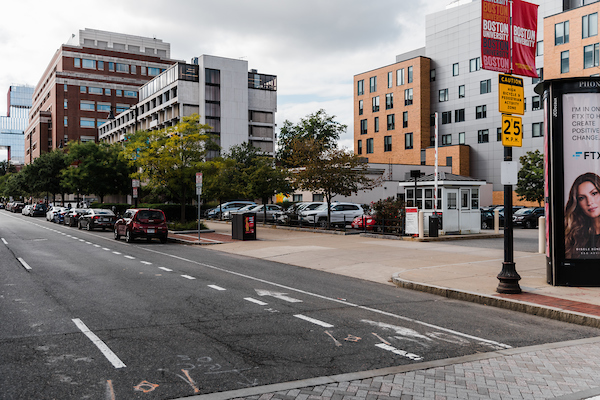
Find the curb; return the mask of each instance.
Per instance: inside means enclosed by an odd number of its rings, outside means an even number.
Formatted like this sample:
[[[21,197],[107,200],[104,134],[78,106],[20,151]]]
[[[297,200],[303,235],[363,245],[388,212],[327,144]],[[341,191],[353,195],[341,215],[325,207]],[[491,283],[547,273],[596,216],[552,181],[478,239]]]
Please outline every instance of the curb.
[[[471,292],[453,289],[432,285],[426,285],[421,283],[400,279],[397,273],[392,276],[391,280],[397,287],[425,292],[453,299],[471,302],[484,305],[507,309],[564,322],[593,327],[600,328],[600,317],[553,307],[546,307],[536,304],[522,301],[515,299],[508,300],[508,299]]]

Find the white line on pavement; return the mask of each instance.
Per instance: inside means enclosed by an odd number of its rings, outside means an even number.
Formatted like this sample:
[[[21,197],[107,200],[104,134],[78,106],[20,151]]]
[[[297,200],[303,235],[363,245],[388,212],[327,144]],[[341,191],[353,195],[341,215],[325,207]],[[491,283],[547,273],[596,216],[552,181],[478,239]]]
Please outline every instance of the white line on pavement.
[[[244,300],[257,304],[263,306],[268,305],[268,303],[252,298],[248,297],[249,298],[244,298]]]
[[[180,275],[183,277],[190,280],[194,280],[197,278],[187,275]]]
[[[227,290],[226,289],[218,286],[216,285],[209,285],[207,286],[216,290],[223,291]]]
[[[112,253],[117,255],[121,255],[122,253],[116,251],[112,251]]]
[[[5,245],[8,245],[7,241],[3,238],[1,239],[2,241]]]
[[[24,259],[19,257],[18,259],[17,257],[18,260],[23,266],[26,270],[32,270],[32,269],[24,260]]]
[[[133,260],[135,259],[135,257],[127,255],[126,255],[123,257]]]
[[[143,264],[148,265],[152,265],[152,263],[151,262],[143,261],[139,261]]]
[[[334,325],[315,319],[299,314],[293,316],[306,321],[307,321],[326,328],[330,328],[334,327]]]
[[[171,272],[174,270],[164,267],[160,267],[158,268],[167,272]],[[144,262],[142,261],[142,263],[146,263]]]
[[[71,319],[81,331],[92,341],[115,368],[122,368],[126,366],[106,344],[99,338],[79,319]]]

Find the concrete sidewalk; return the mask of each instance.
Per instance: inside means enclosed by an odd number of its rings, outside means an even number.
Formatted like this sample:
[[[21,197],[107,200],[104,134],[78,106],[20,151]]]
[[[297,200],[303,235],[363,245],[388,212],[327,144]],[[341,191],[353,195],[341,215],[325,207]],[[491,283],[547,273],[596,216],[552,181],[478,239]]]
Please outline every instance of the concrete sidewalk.
[[[376,282],[429,292],[453,298],[506,308],[574,323],[600,327],[600,288],[554,287],[546,283],[545,254],[514,252],[514,258],[523,293],[514,295],[498,294],[496,290],[504,256],[504,250],[452,245],[446,241],[428,242],[389,240],[358,235],[342,235],[258,226],[256,241],[231,241],[231,225],[217,222],[207,222],[214,233],[205,239],[218,240],[223,243],[206,248],[310,268]],[[542,399],[559,397],[563,399],[585,399],[600,395],[600,337],[590,339],[507,350],[373,371],[307,380],[193,397],[186,399],[280,399],[284,400],[337,399]],[[178,241],[177,235],[170,235],[171,239]]]

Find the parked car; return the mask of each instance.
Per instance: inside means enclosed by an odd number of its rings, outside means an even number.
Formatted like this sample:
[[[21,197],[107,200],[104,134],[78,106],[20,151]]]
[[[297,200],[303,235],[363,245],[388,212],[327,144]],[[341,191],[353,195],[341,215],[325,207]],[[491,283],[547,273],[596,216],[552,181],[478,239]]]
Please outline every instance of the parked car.
[[[300,202],[292,205],[285,210],[277,214],[276,219],[277,217],[278,222],[286,224],[298,224],[301,219],[301,213],[305,211],[311,211],[325,203],[321,202]]]
[[[342,225],[349,224],[357,217],[363,215],[364,211],[360,204],[350,203],[333,203],[330,209],[331,225]],[[311,224],[318,224],[323,227],[327,226],[328,211],[326,202],[324,204],[311,211],[306,212],[302,217],[304,222]]]
[[[63,209],[55,213],[53,217],[53,222],[60,224],[64,224],[64,218],[66,214],[70,211],[70,208],[63,208]]]
[[[373,230],[376,224],[375,216],[366,214],[361,216],[357,217],[352,221],[351,226],[352,228],[357,229],[369,230]]]
[[[25,205],[23,202],[15,202],[11,204],[10,211],[14,213],[21,213]]]
[[[242,201],[232,201],[224,203],[217,207],[212,209],[207,212],[207,218],[212,219],[221,218],[221,213],[225,213],[227,211],[234,211],[251,204],[254,205],[258,205],[254,202],[250,201],[246,201],[240,200]]]
[[[489,210],[485,211],[481,210],[481,229],[493,229],[494,227],[495,220],[494,219],[494,212]],[[499,224],[501,227],[504,226],[504,217],[503,212],[499,212]]]
[[[46,219],[49,221],[55,222],[54,219],[55,214],[59,212],[68,209],[65,207],[56,206],[52,206],[47,210],[46,215]]]
[[[281,206],[273,204],[266,204],[266,217],[267,221],[275,221],[276,217],[274,216],[279,213],[283,212],[283,208]],[[256,221],[264,221],[265,217],[265,205],[258,205],[246,211],[249,212],[256,213]]]
[[[86,230],[90,231],[96,228],[101,228],[104,232],[107,228],[112,230],[117,219],[117,218],[113,211],[106,209],[88,209],[88,211],[80,216],[78,222],[78,228],[81,229],[85,228]]]
[[[40,203],[32,205],[32,209],[30,211],[29,215],[33,217],[40,216],[45,216],[45,215],[47,211],[47,205],[44,203]]]
[[[545,209],[542,207],[535,208],[529,208],[520,210],[513,215],[513,225],[517,226],[521,226],[528,229],[532,228],[536,228],[538,225],[538,220],[540,217],[545,215]]]
[[[254,204],[250,204],[235,210],[230,210],[223,212],[223,217],[221,217],[225,220],[229,220],[233,218],[233,214],[238,213],[242,213],[248,211],[257,206]]]
[[[63,222],[65,226],[69,226],[73,227],[77,226],[79,217],[88,211],[88,209],[78,208],[74,208],[76,209],[71,209],[67,211],[64,215]]]
[[[125,236],[127,243],[132,243],[137,237],[146,238],[147,241],[151,241],[152,237],[160,239],[161,243],[166,243],[168,239],[168,229],[164,212],[157,209],[129,209],[115,222],[114,229],[114,239],[119,240],[121,236]]]
[[[25,204],[21,210],[22,215],[29,216],[31,212],[31,210],[33,206],[29,204],[26,205]]]

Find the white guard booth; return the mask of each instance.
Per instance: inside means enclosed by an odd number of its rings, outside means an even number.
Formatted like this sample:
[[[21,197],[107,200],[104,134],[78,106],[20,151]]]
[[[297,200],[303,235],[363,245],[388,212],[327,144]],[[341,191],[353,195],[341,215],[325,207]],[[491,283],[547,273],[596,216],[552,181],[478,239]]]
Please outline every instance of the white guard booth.
[[[472,178],[443,172],[438,172],[438,179],[437,212],[440,217],[439,235],[452,234],[480,233],[481,222],[480,199],[481,189],[487,182]],[[435,174],[429,174],[399,182],[400,193],[404,192],[404,196],[407,207],[417,207],[424,215],[424,232],[429,235],[429,218],[434,212],[434,200]]]

